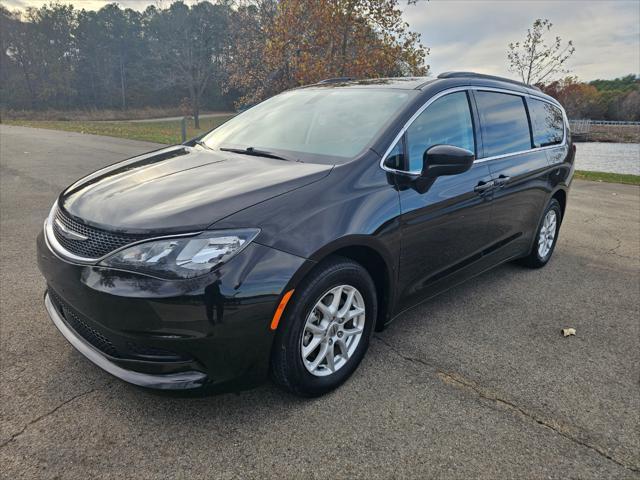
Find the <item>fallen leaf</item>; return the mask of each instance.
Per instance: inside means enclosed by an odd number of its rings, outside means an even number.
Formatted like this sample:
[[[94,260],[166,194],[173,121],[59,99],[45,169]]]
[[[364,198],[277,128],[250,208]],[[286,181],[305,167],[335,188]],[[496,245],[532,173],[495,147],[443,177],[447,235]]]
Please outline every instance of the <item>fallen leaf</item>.
[[[573,328],[563,328],[561,331],[564,337],[570,336],[572,335],[576,335],[576,330]]]

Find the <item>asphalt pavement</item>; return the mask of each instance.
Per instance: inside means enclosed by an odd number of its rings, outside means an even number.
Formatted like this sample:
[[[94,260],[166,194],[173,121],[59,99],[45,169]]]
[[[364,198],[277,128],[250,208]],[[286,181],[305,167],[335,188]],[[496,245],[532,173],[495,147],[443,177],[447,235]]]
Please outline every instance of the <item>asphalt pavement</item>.
[[[145,391],[113,378],[76,353],[50,322],[42,304],[44,284],[35,263],[35,238],[58,192],[78,177],[118,160],[158,147],[154,144],[80,134],[1,125],[0,130],[0,478],[367,478],[640,478],[640,187],[576,181],[572,187],[567,212],[553,260],[542,270],[528,270],[512,264],[499,267],[405,313],[375,338],[360,368],[343,387],[322,399],[298,399],[268,384],[244,393],[185,398]],[[575,327],[577,335],[565,338],[559,332],[562,327]]]

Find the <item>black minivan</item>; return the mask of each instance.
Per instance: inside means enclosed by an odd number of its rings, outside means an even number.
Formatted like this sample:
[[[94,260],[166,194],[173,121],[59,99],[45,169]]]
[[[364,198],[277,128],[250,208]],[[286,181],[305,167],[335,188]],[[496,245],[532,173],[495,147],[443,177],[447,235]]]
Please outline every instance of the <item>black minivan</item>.
[[[67,187],[55,202],[38,239],[38,263],[47,283],[45,306],[55,325],[73,346],[94,363],[119,378],[136,385],[162,389],[189,389],[201,387],[247,388],[270,376],[280,385],[297,394],[314,397],[337,387],[353,373],[365,354],[373,331],[381,329],[405,310],[438,293],[506,261],[518,260],[529,267],[543,267],[552,255],[567,201],[575,153],[563,107],[534,87],[505,79],[466,72],[450,72],[434,78],[335,79],[281,93],[246,111],[196,140],[141,155],[102,169]]]

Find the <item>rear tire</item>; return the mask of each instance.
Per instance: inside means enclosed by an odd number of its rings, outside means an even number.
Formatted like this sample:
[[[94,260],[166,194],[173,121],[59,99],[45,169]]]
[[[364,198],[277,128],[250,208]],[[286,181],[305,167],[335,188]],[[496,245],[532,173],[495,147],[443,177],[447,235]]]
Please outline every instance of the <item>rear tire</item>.
[[[525,257],[520,260],[520,263],[530,268],[540,268],[546,265],[550,259],[557,243],[560,226],[562,218],[562,212],[559,202],[553,197],[545,210],[540,223],[536,231],[534,242],[530,253]]]
[[[276,335],[271,360],[271,375],[277,385],[297,395],[309,397],[320,396],[336,388],[346,381],[359,365],[367,350],[377,316],[377,301],[375,285],[365,268],[348,258],[334,257],[322,263],[297,287]]]

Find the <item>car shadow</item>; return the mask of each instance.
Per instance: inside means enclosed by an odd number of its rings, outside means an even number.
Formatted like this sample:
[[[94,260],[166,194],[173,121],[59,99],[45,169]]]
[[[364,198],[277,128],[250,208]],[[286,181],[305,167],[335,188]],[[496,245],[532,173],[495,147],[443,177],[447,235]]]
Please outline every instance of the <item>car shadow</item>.
[[[270,381],[254,388],[240,391],[231,391],[223,387],[210,388],[192,391],[163,391],[146,389],[128,384],[110,376],[86,360],[74,350],[70,350],[70,368],[85,368],[91,365],[92,373],[82,372],[82,374],[92,376],[100,397],[99,403],[103,414],[120,416],[123,411],[135,411],[142,425],[162,418],[166,428],[178,428],[190,425],[195,428],[204,421],[207,425],[225,425],[229,428],[239,428],[248,422],[254,423],[262,419],[267,423],[284,419],[295,412],[311,409],[349,400],[360,392],[350,390],[349,384],[360,386],[368,385],[367,389],[377,387],[369,385],[371,372],[367,368],[382,361],[371,356],[381,352],[372,347],[359,369],[345,385],[333,392],[318,398],[300,398],[280,389]],[[384,331],[374,335],[385,338],[403,336],[410,337],[416,335],[415,329],[424,329],[447,320],[429,318],[427,314],[416,320],[416,311],[436,309],[451,309],[457,298],[475,295],[489,295],[496,283],[505,276],[518,275],[529,270],[514,264],[506,264],[483,274],[422,303],[403,313]],[[453,310],[451,316],[457,315]]]

